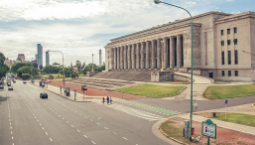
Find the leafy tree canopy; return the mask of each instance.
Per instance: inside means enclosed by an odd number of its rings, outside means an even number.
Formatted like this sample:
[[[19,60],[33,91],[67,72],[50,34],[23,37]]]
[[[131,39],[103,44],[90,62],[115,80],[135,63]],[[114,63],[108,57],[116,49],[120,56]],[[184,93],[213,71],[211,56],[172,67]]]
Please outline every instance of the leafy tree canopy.
[[[25,73],[31,74],[31,66],[22,66],[24,67],[20,67],[17,71],[17,75],[20,77],[22,77],[22,74]],[[38,70],[33,67],[32,68],[32,74],[36,73],[35,74],[36,76],[38,74]]]
[[[20,62],[13,64],[11,68],[11,70],[13,73],[17,73],[17,70],[22,67],[25,66],[31,66],[31,64],[27,63]]]
[[[8,66],[4,64],[5,58],[4,54],[0,52],[0,77],[1,79],[4,75],[5,77],[5,74],[9,71],[9,67]]]
[[[61,71],[62,69],[63,68],[50,65],[48,65],[43,68],[43,72],[48,73],[46,74],[53,73],[59,73],[60,69]]]

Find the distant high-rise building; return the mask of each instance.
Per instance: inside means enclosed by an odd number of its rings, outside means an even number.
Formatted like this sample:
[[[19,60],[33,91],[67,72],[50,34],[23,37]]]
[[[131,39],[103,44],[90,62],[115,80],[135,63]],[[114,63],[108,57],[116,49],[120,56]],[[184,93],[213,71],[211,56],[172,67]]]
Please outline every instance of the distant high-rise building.
[[[46,52],[46,66],[49,65],[50,65],[50,56],[49,52]]]
[[[37,44],[37,62],[39,69],[41,65],[42,67],[43,65],[43,46],[41,44]]]
[[[9,66],[12,66],[13,62],[11,59],[9,64],[11,65]]]
[[[37,60],[38,55],[36,53],[35,56],[36,63],[38,63]]]
[[[99,64],[101,67],[102,63],[102,52],[100,48],[99,50]]]
[[[25,55],[23,54],[18,54],[18,56],[17,60],[21,62],[25,62]]]

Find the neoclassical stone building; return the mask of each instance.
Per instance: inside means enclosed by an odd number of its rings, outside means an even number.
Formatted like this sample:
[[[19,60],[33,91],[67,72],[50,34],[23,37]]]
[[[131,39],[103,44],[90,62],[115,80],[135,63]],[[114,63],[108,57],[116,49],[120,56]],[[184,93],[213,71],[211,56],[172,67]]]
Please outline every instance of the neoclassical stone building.
[[[225,13],[212,11],[207,13],[201,14],[193,17],[193,31],[193,60],[194,74],[210,77],[216,80],[231,81],[255,81],[255,56],[242,52],[244,51],[255,54],[255,12],[247,12],[233,15]],[[164,71],[176,71],[189,73],[191,65],[191,46],[190,19],[186,18],[141,31],[135,33],[112,39],[105,47],[105,57],[106,71],[149,71],[153,70]]]

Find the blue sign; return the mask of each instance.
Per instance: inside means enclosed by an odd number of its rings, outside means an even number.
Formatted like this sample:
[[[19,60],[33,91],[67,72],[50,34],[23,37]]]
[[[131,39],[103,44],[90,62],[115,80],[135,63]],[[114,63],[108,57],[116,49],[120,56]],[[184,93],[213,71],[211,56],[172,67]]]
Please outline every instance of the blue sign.
[[[229,103],[228,102],[227,98],[225,101],[225,104]]]
[[[86,85],[83,86],[86,87]]]

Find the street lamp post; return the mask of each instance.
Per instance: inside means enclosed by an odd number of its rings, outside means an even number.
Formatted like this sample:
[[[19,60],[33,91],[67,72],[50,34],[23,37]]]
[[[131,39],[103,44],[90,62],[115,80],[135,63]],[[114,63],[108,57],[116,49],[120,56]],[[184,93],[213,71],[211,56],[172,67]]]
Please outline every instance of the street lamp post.
[[[31,63],[31,79],[33,82],[32,71],[32,62],[33,58],[32,56]]]
[[[63,89],[65,89],[65,75],[64,62],[64,54],[60,51],[55,51],[50,50],[46,51],[49,53],[50,52],[58,52],[62,54],[62,58],[63,72]]]
[[[181,7],[171,4],[163,2],[159,0],[154,0],[154,3],[157,4],[161,3],[175,7],[182,9],[188,13],[190,17],[191,23],[191,88],[190,92],[191,90],[190,95],[190,133],[189,131],[190,137],[190,141],[192,138],[192,121],[193,105],[193,19],[191,13],[187,10]]]

